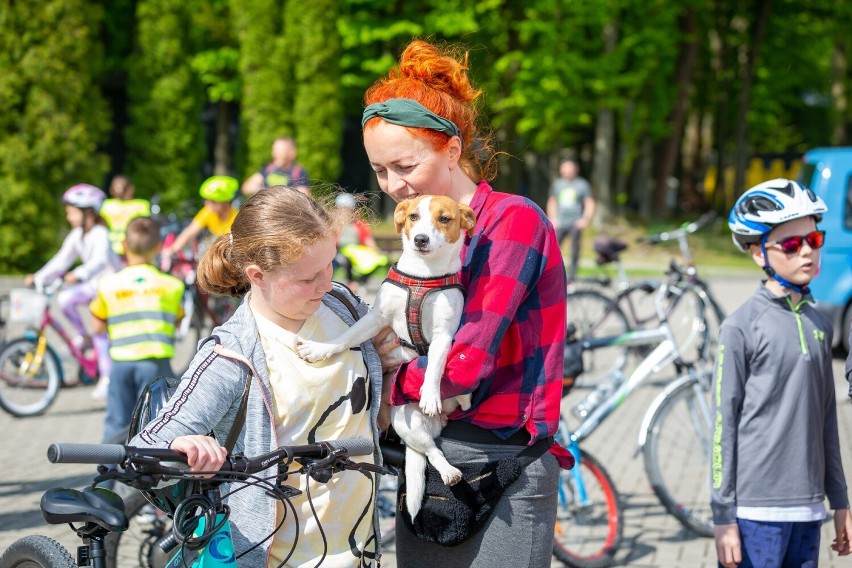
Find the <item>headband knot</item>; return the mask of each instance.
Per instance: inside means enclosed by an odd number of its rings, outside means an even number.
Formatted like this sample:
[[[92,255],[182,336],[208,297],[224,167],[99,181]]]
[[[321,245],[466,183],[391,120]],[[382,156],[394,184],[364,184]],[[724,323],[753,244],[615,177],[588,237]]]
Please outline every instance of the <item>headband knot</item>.
[[[377,116],[390,123],[408,127],[417,127],[431,129],[452,136],[457,136],[464,145],[464,141],[460,131],[455,123],[432,112],[416,100],[403,98],[393,98],[385,101],[371,104],[365,108],[362,117],[362,129],[368,120]]]

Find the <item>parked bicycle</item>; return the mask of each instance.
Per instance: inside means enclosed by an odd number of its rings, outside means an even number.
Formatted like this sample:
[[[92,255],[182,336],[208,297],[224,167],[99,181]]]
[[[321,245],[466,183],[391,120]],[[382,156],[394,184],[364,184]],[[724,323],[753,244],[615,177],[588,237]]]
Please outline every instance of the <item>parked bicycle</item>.
[[[643,455],[646,473],[657,496],[668,512],[677,518],[685,527],[702,536],[712,536],[712,516],[709,506],[708,474],[710,465],[712,426],[710,406],[710,391],[712,367],[708,362],[691,362],[683,360],[665,313],[668,284],[664,283],[656,292],[655,303],[660,322],[657,327],[632,331],[617,336],[578,338],[579,347],[585,352],[615,345],[644,348],[648,352],[629,374],[619,367],[600,378],[594,389],[579,389],[564,399],[562,418],[577,425],[571,432],[570,439],[580,444],[640,386],[656,373],[673,365],[675,376],[646,412],[640,429],[638,443]]]
[[[623,530],[623,512],[620,498],[611,477],[598,460],[586,450],[580,448],[579,441],[572,433],[565,418],[560,416],[556,440],[571,452],[575,460],[575,466],[569,471],[560,471],[553,555],[565,564],[574,568],[603,568],[612,565],[621,542]]]
[[[605,238],[595,242],[599,265],[615,264],[618,276],[614,283],[610,277],[587,279],[568,292],[568,321],[575,324],[579,338],[603,337],[623,334],[627,331],[655,326],[660,322],[654,301],[655,293],[665,283],[668,291],[664,303],[664,311],[672,329],[682,357],[694,361],[706,362],[714,357],[718,331],[725,314],[706,281],[700,279],[689,244],[688,236],[713,221],[716,215],[712,211],[693,222],[685,224],[675,230],[644,237],[638,240],[652,245],[677,240],[684,263],[671,259],[665,280],[648,279],[632,282],[628,280],[620,255],[627,247],[626,243]],[[608,347],[586,352],[584,356],[585,369],[584,382],[594,382],[617,367],[624,367],[631,353],[642,357],[646,352],[617,343]]]
[[[0,350],[0,406],[15,417],[34,416],[44,413],[51,405],[58,395],[60,387],[67,385],[63,365],[57,350],[48,340],[48,329],[55,331],[79,366],[78,384],[94,384],[99,376],[97,353],[93,347],[89,354],[76,345],[60,321],[53,317],[51,311],[51,298],[63,283],[60,279],[56,284],[46,288],[20,290],[19,294],[26,292],[26,296],[15,300],[27,304],[11,310],[13,321],[16,313],[21,314],[18,322],[30,326],[23,336],[7,341]]]
[[[171,550],[166,566],[185,567],[236,566],[239,558],[234,552],[229,521],[229,510],[221,490],[223,484],[237,485],[231,491],[240,491],[240,486],[252,484],[263,486],[272,497],[282,501],[295,516],[296,511],[289,500],[303,492],[283,482],[290,476],[305,475],[322,483],[328,482],[334,474],[347,469],[361,471],[373,477],[388,473],[385,468],[369,463],[352,462],[349,457],[373,454],[373,441],[357,438],[296,446],[284,446],[257,457],[230,455],[221,469],[206,479],[191,475],[175,464],[186,461],[183,454],[171,450],[143,448],[111,444],[52,444],[48,450],[48,459],[53,463],[118,464],[118,468],[110,470],[101,465],[92,485],[83,489],[55,488],[47,491],[41,499],[42,514],[49,524],[68,524],[82,541],[75,560],[62,545],[45,536],[27,536],[13,543],[0,558],[0,566],[12,568],[20,567],[69,568],[82,565],[104,568],[135,565],[162,566],[164,550]],[[132,512],[115,492],[95,485],[111,479],[149,492],[162,480],[190,480],[190,489],[171,513],[171,531],[148,549],[149,556],[141,558],[114,535],[123,535],[130,523],[127,516]],[[271,468],[278,473],[268,477],[256,475]],[[300,465],[297,470],[287,471],[293,461]],[[310,492],[307,484],[306,497],[310,501]]]

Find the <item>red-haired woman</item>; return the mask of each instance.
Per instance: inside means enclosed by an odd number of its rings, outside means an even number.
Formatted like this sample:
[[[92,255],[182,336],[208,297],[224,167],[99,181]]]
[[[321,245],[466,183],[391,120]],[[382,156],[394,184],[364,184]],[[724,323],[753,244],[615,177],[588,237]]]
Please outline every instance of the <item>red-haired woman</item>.
[[[514,456],[529,446],[537,457],[499,499],[485,525],[460,545],[448,547],[420,538],[405,522],[397,521],[397,557],[399,566],[511,566],[550,567],[559,470],[573,466],[571,455],[553,441],[560,410],[565,322],[565,278],[562,258],[552,225],[539,207],[523,197],[494,191],[488,182],[497,166],[488,139],[477,130],[475,101],[480,95],[467,78],[467,54],[457,57],[423,41],[414,41],[404,50],[397,67],[367,90],[362,124],[365,148],[382,190],[397,201],[425,194],[448,196],[475,209],[477,224],[462,250],[462,284],[467,292],[463,316],[448,359],[442,385],[443,398],[472,392],[474,405],[467,411],[455,411],[438,441],[448,460],[462,469]],[[386,374],[390,405],[400,405],[418,400],[427,360],[422,356]],[[420,523],[428,522],[428,510],[419,513]]]

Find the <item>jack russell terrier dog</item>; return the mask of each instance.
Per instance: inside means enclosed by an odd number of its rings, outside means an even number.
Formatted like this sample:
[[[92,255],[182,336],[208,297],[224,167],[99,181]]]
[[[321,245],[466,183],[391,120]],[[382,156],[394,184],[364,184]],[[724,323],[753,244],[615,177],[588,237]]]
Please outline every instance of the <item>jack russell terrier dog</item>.
[[[440,474],[445,485],[453,485],[461,480],[462,473],[449,463],[434,441],[442,429],[440,412],[449,413],[459,407],[467,411],[472,397],[468,394],[441,401],[440,384],[453,337],[459,327],[464,300],[459,274],[461,269],[460,251],[464,241],[464,234],[473,231],[476,217],[472,209],[447,197],[426,195],[399,202],[394,213],[394,223],[402,241],[402,254],[380,287],[373,308],[332,343],[297,340],[296,350],[300,357],[310,362],[319,361],[365,342],[390,325],[400,341],[399,360],[409,360],[421,355],[428,355],[428,362],[419,402],[392,408],[392,425],[406,446],[405,470],[407,491],[406,504],[412,520],[419,511],[425,489],[425,472],[427,459]]]

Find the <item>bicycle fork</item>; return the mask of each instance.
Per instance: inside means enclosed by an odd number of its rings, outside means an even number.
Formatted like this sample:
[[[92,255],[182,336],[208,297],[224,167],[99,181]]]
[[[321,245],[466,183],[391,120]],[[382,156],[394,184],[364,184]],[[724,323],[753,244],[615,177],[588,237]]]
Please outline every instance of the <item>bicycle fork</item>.
[[[27,352],[23,360],[20,364],[18,371],[19,375],[29,378],[34,377],[41,370],[47,345],[46,333],[40,332],[36,341],[36,350]]]

